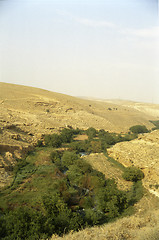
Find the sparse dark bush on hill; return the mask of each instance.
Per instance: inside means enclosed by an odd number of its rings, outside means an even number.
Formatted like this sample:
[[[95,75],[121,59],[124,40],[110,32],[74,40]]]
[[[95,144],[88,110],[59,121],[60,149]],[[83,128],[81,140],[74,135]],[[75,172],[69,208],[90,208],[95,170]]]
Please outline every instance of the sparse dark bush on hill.
[[[129,130],[133,133],[138,133],[136,134],[142,133],[146,133],[150,131],[145,127],[147,126],[141,125],[136,125],[129,128]]]
[[[144,177],[144,173],[139,169],[135,167],[127,167],[124,172],[123,174],[123,178],[128,181],[131,181],[136,182],[143,179]]]

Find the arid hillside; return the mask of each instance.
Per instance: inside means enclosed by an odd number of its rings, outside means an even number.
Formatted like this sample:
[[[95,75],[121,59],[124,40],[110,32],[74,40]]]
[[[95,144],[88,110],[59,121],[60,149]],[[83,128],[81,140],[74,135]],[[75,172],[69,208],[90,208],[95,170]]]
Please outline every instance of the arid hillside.
[[[44,90],[35,88],[16,85],[3,83],[0,83],[0,88],[1,120],[1,126],[7,124],[7,125],[11,124],[19,127],[26,132],[31,132],[34,136],[38,133],[43,133],[52,131],[60,127],[65,127],[66,125],[70,125],[74,127],[85,128],[92,126],[98,129],[104,129],[116,132],[127,131],[130,126],[137,124],[143,124],[150,128],[154,126],[148,121],[150,120],[157,119],[158,116],[150,111],[145,113],[140,108],[136,109],[129,105],[120,104],[98,101],[86,100]],[[153,109],[157,114],[159,110],[159,106],[154,104]],[[148,104],[144,104],[143,108],[147,109]]]
[[[145,175],[145,177],[143,180],[144,187],[154,194],[159,197],[159,190],[158,192],[159,184],[159,130],[156,130],[146,134],[138,136],[138,139],[133,140],[129,142],[126,142],[118,143],[108,150],[109,155],[127,167],[130,166],[136,166],[142,169]]]
[[[132,104],[117,102],[112,103],[108,101],[88,100],[77,98],[62,94],[51,92],[45,90],[18,85],[4,83],[0,83],[0,142],[0,156],[1,174],[3,181],[0,181],[2,185],[8,181],[9,177],[4,170],[15,164],[14,163],[14,158],[20,157],[31,148],[31,145],[37,142],[43,134],[48,134],[57,132],[64,127],[71,126],[74,128],[86,129],[89,127],[93,127],[97,129],[104,129],[111,132],[126,132],[132,125],[141,124],[145,125],[150,129],[155,126],[148,120],[158,120],[159,105],[152,105],[151,107],[153,111],[147,111],[143,112],[143,109],[151,108],[148,104],[142,104],[142,108],[136,108],[136,103]]]

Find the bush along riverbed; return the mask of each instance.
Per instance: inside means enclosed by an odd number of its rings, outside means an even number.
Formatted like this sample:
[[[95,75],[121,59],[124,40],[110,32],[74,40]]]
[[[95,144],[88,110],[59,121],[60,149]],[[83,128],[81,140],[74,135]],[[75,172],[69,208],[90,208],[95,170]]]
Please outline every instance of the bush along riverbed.
[[[123,178],[129,181],[133,181],[132,188],[128,191],[122,191],[118,189],[114,179],[106,179],[102,173],[94,169],[81,157],[80,153],[105,152],[107,148],[116,143],[122,141],[128,141],[135,138],[136,134],[132,133],[122,136],[120,134],[110,133],[103,130],[98,131],[94,128],[90,128],[84,131],[79,129],[65,128],[58,134],[46,135],[43,140],[39,141],[33,152],[31,152],[23,159],[18,159],[13,171],[14,175],[13,181],[11,185],[1,190],[0,195],[0,238],[4,240],[23,239],[47,239],[53,234],[63,235],[72,230],[76,231],[86,227],[103,224],[128,214],[132,211],[133,205],[143,196],[143,190],[141,181],[144,176],[140,169],[133,168],[127,169],[123,167]],[[84,140],[78,140],[79,135],[88,137]]]

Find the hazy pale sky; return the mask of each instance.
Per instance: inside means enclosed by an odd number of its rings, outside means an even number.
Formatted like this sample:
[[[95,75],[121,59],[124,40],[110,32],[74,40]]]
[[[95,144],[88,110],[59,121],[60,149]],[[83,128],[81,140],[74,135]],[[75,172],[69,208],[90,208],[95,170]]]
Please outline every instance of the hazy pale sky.
[[[117,98],[137,101],[159,103],[159,33],[158,4],[158,0],[47,0],[0,0],[0,81],[5,82],[37,87],[74,96],[84,96],[108,99]]]

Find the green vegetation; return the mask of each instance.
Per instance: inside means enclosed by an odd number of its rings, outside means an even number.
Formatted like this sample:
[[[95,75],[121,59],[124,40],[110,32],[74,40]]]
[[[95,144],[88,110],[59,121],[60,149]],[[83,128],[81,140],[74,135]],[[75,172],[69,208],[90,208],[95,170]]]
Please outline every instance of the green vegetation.
[[[129,130],[133,133],[139,134],[140,133],[147,133],[150,131],[145,127],[147,126],[141,125],[137,125],[130,127],[130,129]]]
[[[56,148],[57,146],[57,148],[61,146],[62,145],[62,141],[61,137],[57,134],[54,134],[50,135],[45,135],[45,140],[44,138],[46,146],[51,146]]]
[[[132,188],[128,191],[122,191],[118,189],[114,179],[105,179],[105,175],[94,169],[82,158],[80,158],[80,152],[86,152],[86,153],[106,151],[106,148],[120,141],[124,141],[125,138],[119,134],[109,133],[103,130],[98,131],[91,128],[86,131],[89,138],[83,141],[74,140],[75,135],[80,134],[82,130],[76,129],[68,128],[63,130],[58,134],[46,135],[43,142],[38,143],[34,151],[27,155],[25,159],[19,160],[14,168],[14,178],[10,187],[3,189],[0,193],[0,235],[2,240],[27,239],[33,240],[36,239],[47,239],[53,234],[62,235],[72,230],[76,231],[82,228],[108,222],[125,214],[126,215],[133,206],[142,196],[142,184],[137,180],[141,180],[144,176],[138,170],[126,171],[124,167],[111,158],[110,160],[116,167],[120,167],[124,172],[123,176],[129,180],[134,182]],[[126,172],[129,177],[125,177]]]
[[[86,134],[87,134],[89,139],[94,139],[92,138],[96,137],[97,131],[95,128],[91,127],[86,130]]]
[[[127,167],[129,168],[125,168],[123,175],[123,178],[128,181],[136,182],[143,179],[144,177],[144,173],[139,169],[135,167]]]

